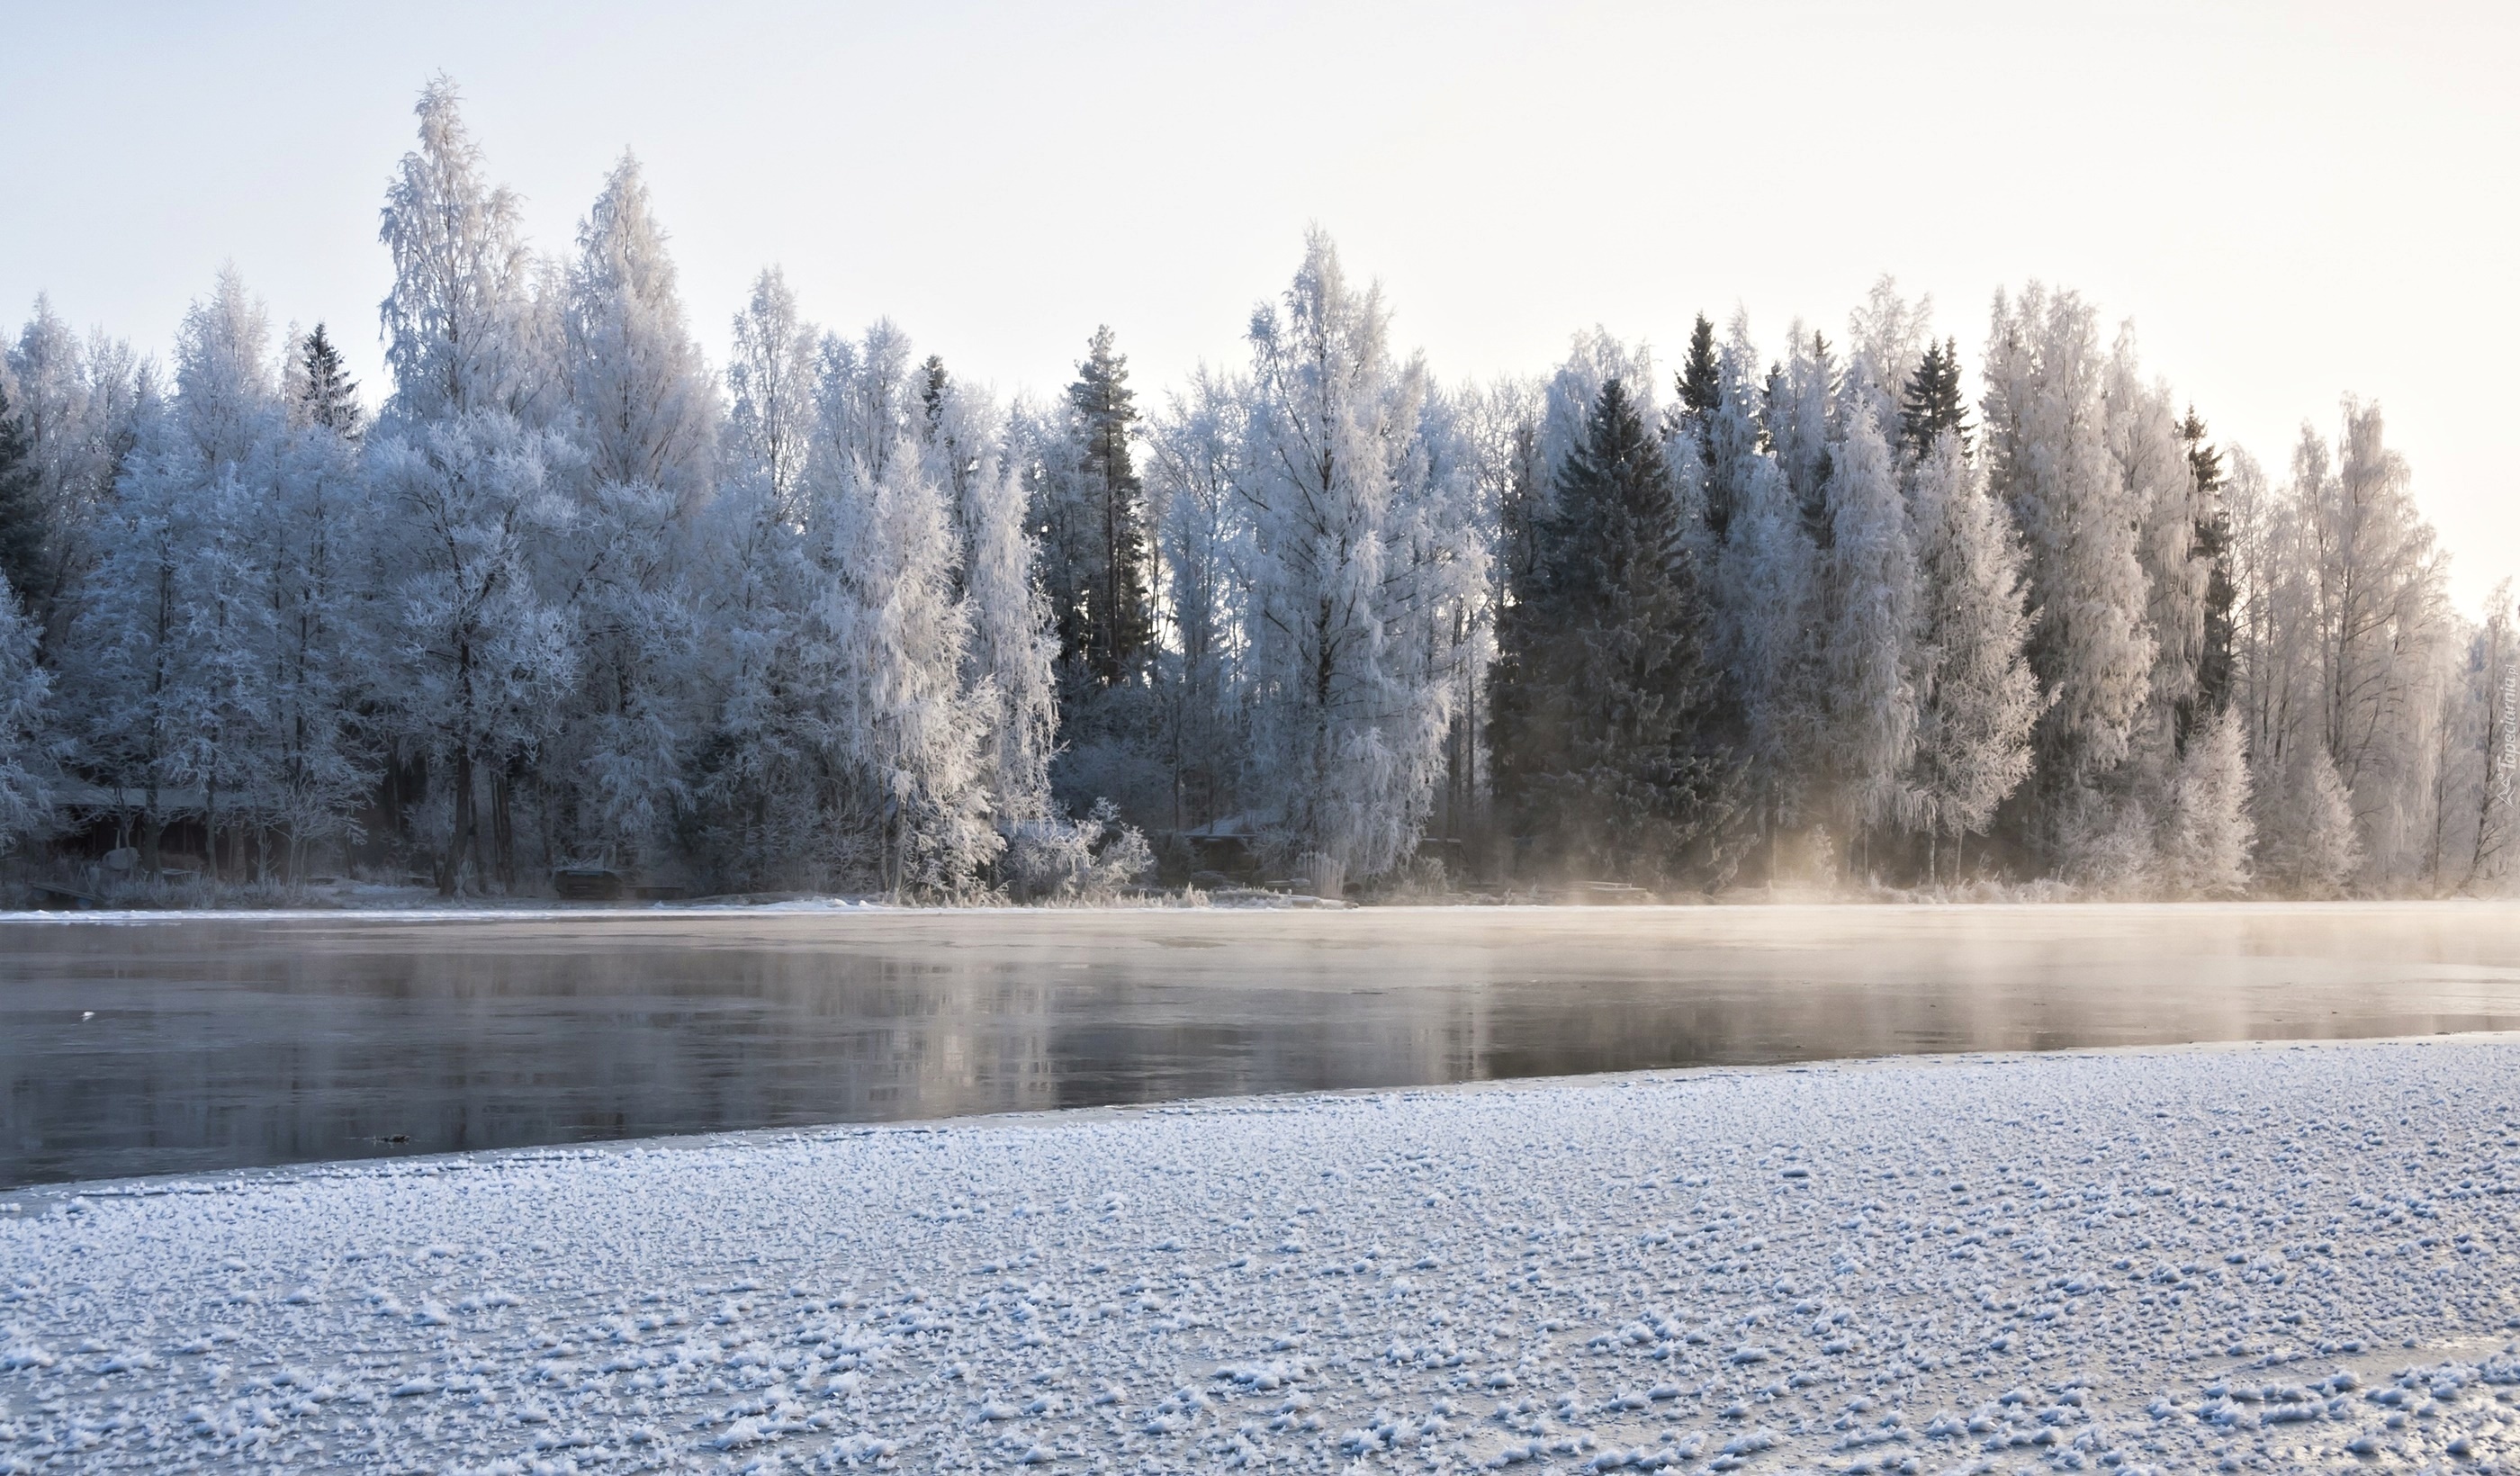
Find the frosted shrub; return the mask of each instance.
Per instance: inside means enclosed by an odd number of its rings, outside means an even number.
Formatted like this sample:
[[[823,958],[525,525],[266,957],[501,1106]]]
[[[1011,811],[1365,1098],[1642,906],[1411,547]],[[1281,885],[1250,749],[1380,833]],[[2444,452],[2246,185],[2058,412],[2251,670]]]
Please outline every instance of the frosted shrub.
[[[1013,829],[1003,864],[1010,888],[1018,899],[1098,902],[1113,900],[1126,887],[1152,870],[1155,860],[1143,832],[1120,822],[1114,802],[1101,798],[1083,821],[1049,820],[1026,823]]]

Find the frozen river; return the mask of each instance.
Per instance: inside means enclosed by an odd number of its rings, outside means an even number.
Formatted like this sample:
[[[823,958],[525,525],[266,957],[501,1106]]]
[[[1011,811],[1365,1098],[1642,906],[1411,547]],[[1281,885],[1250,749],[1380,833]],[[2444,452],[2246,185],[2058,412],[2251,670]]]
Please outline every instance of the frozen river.
[[[168,917],[141,922],[0,919],[0,1185],[823,1122],[887,1120],[1254,1093],[1924,1052],[2520,1029],[2520,908],[2476,904],[2182,907],[1610,909],[766,914],[631,913],[456,918],[399,916]]]

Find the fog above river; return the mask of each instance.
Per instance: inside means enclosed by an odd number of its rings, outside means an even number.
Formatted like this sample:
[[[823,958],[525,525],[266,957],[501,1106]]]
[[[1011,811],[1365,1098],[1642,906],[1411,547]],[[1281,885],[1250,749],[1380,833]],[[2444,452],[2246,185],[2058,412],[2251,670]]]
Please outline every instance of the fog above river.
[[[137,922],[0,921],[0,1185],[840,1121],[894,1120],[1227,1095],[1922,1052],[2520,1030],[2520,907],[2456,903],[2135,907],[1537,909],[1070,912],[636,913],[517,918],[179,917]]]

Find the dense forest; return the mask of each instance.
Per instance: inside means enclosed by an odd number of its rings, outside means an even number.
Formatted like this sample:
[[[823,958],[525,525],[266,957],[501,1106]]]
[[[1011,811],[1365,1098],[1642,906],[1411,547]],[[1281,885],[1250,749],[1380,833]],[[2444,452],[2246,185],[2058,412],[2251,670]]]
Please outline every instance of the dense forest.
[[[1676,368],[1596,330],[1546,379],[1450,384],[1390,342],[1387,307],[1316,231],[1289,285],[1251,315],[1245,360],[1143,399],[1108,330],[1085,336],[1074,381],[1055,399],[997,398],[882,321],[854,335],[810,326],[776,268],[759,276],[715,368],[692,332],[636,160],[620,160],[563,254],[533,252],[442,81],[421,96],[419,144],[391,175],[380,221],[393,275],[380,314],[390,381],[371,405],[323,327],[280,332],[232,271],[185,315],[167,367],[37,304],[0,366],[0,831],[22,869],[158,878],[176,853],[216,886],[286,890],[312,874],[427,875],[446,896],[547,892],[554,868],[598,867],[700,892],[838,889],[935,899],[1101,895],[1139,879],[1273,880],[1326,893],[1632,886],[1667,896],[1771,883],[1972,895],[2427,895],[2504,888],[2511,827],[2515,637],[2508,588],[2468,620],[2376,406],[2349,401],[2272,470],[2211,431],[2080,295],[2036,284],[1998,295],[1976,361],[1885,281],[1834,337],[1796,323],[1777,349],[1700,318]]]

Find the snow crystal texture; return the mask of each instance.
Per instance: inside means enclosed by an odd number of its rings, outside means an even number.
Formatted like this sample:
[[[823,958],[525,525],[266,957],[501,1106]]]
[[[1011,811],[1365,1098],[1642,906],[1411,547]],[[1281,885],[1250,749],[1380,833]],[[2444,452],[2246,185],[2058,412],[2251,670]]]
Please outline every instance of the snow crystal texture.
[[[2520,1177],[2520,1044],[2487,1041],[1962,1058],[1278,1099],[721,1141],[369,1164],[29,1195],[0,1221],[0,1470],[368,1469],[468,1471],[802,1470],[1328,1471],[1593,1470],[1951,1472],[2520,1468],[2520,1300],[2509,1219]]]

